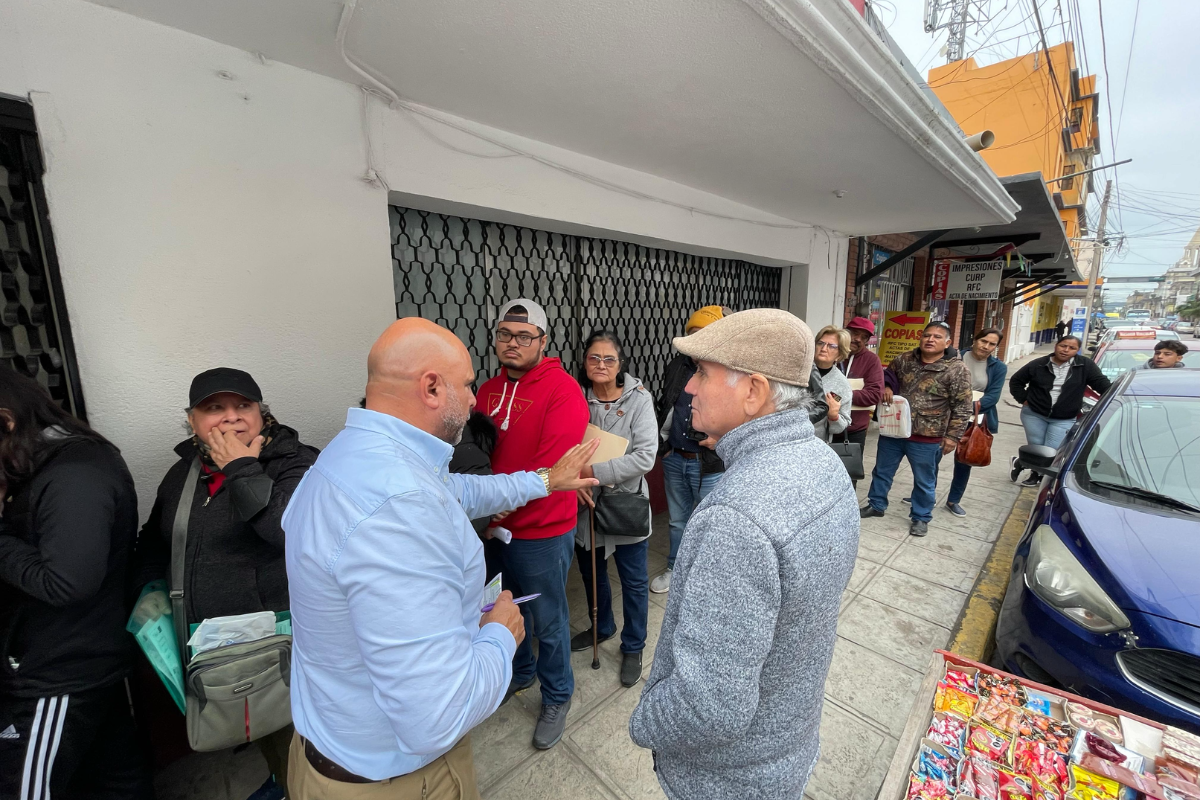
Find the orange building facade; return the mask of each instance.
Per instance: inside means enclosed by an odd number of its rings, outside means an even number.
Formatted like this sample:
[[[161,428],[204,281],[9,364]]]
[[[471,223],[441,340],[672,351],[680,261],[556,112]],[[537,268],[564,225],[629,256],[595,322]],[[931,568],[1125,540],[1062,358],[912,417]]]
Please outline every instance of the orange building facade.
[[[995,144],[979,154],[999,177],[1038,172],[1044,176],[1062,218],[1067,236],[1074,241],[1088,235],[1084,206],[1092,187],[1092,174],[1076,177],[1071,175],[1091,168],[1099,147],[1099,108],[1095,76],[1081,76],[1075,60],[1074,43],[1066,42],[1045,51],[980,67],[971,58],[930,70],[928,84],[968,136],[987,129],[995,134]]]

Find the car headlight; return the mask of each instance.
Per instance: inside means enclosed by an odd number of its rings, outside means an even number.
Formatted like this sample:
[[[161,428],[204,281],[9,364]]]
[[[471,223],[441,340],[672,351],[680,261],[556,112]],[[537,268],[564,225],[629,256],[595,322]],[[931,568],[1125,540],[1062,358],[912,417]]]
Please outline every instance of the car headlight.
[[[1130,627],[1129,620],[1073,555],[1050,526],[1041,524],[1034,532],[1024,574],[1026,584],[1038,597],[1087,630],[1098,633],[1106,633]]]

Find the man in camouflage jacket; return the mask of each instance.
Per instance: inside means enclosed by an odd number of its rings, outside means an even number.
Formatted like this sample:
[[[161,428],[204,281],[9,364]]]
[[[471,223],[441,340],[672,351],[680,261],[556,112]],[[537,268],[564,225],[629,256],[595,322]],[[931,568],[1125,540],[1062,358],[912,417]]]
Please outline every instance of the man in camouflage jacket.
[[[911,523],[909,533],[915,536],[925,536],[935,500],[937,473],[941,457],[954,451],[970,420],[973,408],[970,371],[962,361],[949,355],[950,329],[944,322],[932,322],[923,330],[920,347],[895,358],[885,371],[884,403],[891,402],[893,394],[904,398],[911,407],[912,435],[905,440],[880,436],[867,504],[860,509],[861,518],[883,517],[888,504],[888,494],[901,459],[907,458],[913,473],[914,485],[911,497]]]

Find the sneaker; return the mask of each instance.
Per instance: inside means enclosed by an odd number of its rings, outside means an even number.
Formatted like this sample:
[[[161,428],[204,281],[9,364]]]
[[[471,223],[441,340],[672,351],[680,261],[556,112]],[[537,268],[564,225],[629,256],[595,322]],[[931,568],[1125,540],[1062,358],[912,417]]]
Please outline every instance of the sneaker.
[[[248,800],[284,800],[286,793],[283,787],[276,782],[273,776],[269,776],[262,786],[250,795]]]
[[[905,503],[906,504],[911,504],[912,500],[911,501],[911,497],[904,497],[901,502]]]
[[[927,535],[928,531],[928,522],[917,520],[912,520],[909,531],[909,535],[919,537],[923,537]]]
[[[1028,487],[1035,487],[1040,485],[1041,481],[1041,476],[1036,473],[1031,473],[1030,476],[1020,483],[1021,486]]]
[[[673,568],[668,567],[666,571],[653,579],[650,585],[650,592],[659,594],[667,593],[670,588]]]
[[[551,705],[543,704],[536,726],[532,743],[535,748],[541,750],[548,750],[560,741],[564,733],[567,715],[572,701],[568,700],[565,704]]]
[[[622,686],[628,688],[633,686],[641,679],[642,671],[642,652],[634,653],[622,653],[622,663],[620,671],[620,679]]]
[[[860,519],[863,519],[875,517],[883,517],[886,513],[868,504],[860,508]]]
[[[572,637],[570,647],[572,652],[577,652],[591,649],[593,645],[593,630],[590,628],[585,631],[579,633]],[[602,643],[612,638],[613,634],[599,636],[597,642]]]
[[[957,517],[965,517],[966,513],[960,504],[948,500],[945,505],[948,510]]]
[[[536,679],[536,674],[523,681],[519,681],[514,677],[511,681],[502,701],[501,706],[519,692],[529,688],[533,685]]]
[[[1010,480],[1015,483],[1023,470],[1018,461],[1018,457],[1013,456],[1010,460]]]

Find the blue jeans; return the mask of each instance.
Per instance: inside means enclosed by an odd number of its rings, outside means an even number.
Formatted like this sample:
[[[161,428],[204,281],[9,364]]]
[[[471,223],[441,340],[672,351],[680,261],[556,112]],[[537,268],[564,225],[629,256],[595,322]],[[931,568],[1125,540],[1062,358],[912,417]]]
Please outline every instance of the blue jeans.
[[[956,461],[954,465],[953,478],[950,491],[946,502],[955,503],[959,503],[963,496],[967,487],[971,473],[971,467]]]
[[[575,533],[574,529],[561,535],[543,539],[513,539],[504,550],[503,588],[512,591],[514,597],[537,593],[542,596],[520,605],[527,635],[516,650],[513,665],[513,681],[525,684],[535,673],[540,681],[543,704],[558,705],[567,702],[573,694],[574,679],[570,661],[570,630],[566,583],[573,554]],[[532,645],[534,635],[538,640],[538,653],[535,661]]]
[[[913,474],[914,485],[911,497],[911,519],[927,522],[931,520],[935,500],[937,473],[942,454],[941,444],[918,442],[881,436],[878,440],[876,463],[872,473],[872,481],[868,496],[868,504],[880,511],[886,511],[889,491],[902,458],[907,457]]]
[[[621,636],[621,651],[626,654],[644,651],[648,621],[649,585],[647,559],[649,539],[640,542],[613,547],[613,556],[621,582],[624,618]],[[612,637],[616,629],[612,605],[612,593],[605,562],[598,560],[596,573],[598,590],[597,601],[597,625],[599,638]],[[588,604],[589,620],[592,601],[591,553],[576,545],[576,556],[583,581]]]
[[[668,568],[673,568],[687,522],[697,505],[715,488],[723,473],[713,473],[701,475],[701,458],[686,459],[673,450],[662,459],[665,490],[668,501],[670,545]]]
[[[1027,437],[1027,444],[1034,445],[1043,445],[1057,450],[1068,433],[1075,423],[1075,418],[1063,419],[1052,419],[1033,412],[1027,406],[1023,406],[1021,411],[1020,418]]]

